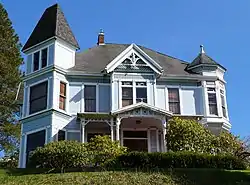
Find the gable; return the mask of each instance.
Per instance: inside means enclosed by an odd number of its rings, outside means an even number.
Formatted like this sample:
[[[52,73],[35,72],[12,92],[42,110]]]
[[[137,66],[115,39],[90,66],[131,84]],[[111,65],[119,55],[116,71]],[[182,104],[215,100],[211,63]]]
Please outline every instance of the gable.
[[[132,50],[127,56],[114,70],[114,71],[119,72],[137,72],[144,73],[142,72],[152,73],[155,71],[150,67],[142,56],[139,57],[139,54],[135,51]]]
[[[162,71],[162,67],[158,64],[143,51],[137,46],[134,44],[132,44],[120,54],[112,61],[105,68],[108,74],[109,73],[114,71],[123,72],[154,72],[157,74],[161,74],[163,70]]]

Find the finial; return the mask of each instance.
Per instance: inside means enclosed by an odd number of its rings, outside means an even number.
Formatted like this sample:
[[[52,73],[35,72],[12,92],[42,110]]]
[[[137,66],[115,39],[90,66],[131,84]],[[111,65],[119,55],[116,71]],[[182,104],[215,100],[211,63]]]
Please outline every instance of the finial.
[[[200,45],[200,53],[203,54],[205,53],[204,46],[202,45]]]
[[[104,35],[104,33],[103,29],[100,29],[99,35],[100,34]]]

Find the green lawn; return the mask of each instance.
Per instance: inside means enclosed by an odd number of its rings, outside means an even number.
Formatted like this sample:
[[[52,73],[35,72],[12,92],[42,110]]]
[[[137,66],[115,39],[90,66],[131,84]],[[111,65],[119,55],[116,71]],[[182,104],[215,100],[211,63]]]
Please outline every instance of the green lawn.
[[[173,171],[161,172],[118,172],[79,172],[60,174],[61,173],[53,174],[44,174],[43,172],[39,172],[42,174],[30,174],[30,171],[18,170],[0,170],[0,184],[19,185],[26,184],[37,185],[35,184],[47,185],[55,185],[66,184],[68,185],[73,184],[108,185],[148,185],[152,184],[157,185],[221,185],[250,185],[250,171],[222,171],[218,170],[196,169],[177,169]]]

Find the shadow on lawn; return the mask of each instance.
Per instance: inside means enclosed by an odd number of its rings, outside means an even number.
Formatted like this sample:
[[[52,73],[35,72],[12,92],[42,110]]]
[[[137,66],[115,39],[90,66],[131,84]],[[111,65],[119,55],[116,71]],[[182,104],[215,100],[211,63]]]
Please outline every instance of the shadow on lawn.
[[[171,173],[171,174],[173,178],[176,182],[177,183],[181,185],[186,185],[188,181],[190,184],[201,185],[250,185],[250,171],[232,171],[213,169],[174,169]]]
[[[150,169],[146,170],[136,169],[118,169],[114,170],[108,170],[115,172],[121,171],[119,172],[136,172],[155,173],[159,173],[167,175],[172,177],[175,182],[179,185],[250,185],[250,171],[230,171],[215,169],[158,169]],[[34,174],[60,173],[60,170],[56,170],[52,171],[47,169],[30,169],[5,169],[5,173],[12,176],[16,176]],[[105,170],[98,168],[87,168],[83,170],[81,169],[67,169],[66,172],[100,172]]]

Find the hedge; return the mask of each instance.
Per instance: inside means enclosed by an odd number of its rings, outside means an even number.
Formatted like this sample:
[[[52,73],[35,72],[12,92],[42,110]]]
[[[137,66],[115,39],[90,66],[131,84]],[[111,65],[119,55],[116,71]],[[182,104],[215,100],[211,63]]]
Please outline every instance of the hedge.
[[[233,170],[246,169],[246,165],[243,161],[238,158],[231,155],[216,155],[196,153],[186,152],[178,152],[156,153],[135,152],[131,152],[118,156],[116,159],[108,161],[105,168],[114,170],[115,169],[125,169],[129,168],[146,169],[158,168],[162,169],[175,168],[209,168],[224,169]]]

